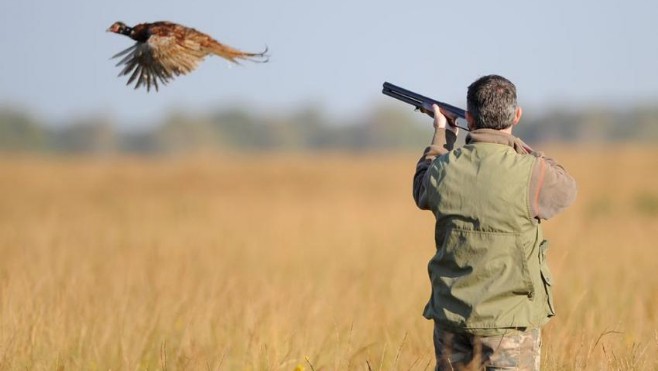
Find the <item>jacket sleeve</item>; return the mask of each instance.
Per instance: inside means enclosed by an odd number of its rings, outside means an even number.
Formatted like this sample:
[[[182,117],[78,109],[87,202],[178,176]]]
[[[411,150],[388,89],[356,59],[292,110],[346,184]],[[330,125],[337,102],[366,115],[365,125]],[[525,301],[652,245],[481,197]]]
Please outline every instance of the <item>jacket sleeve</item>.
[[[432,142],[424,151],[422,156],[417,163],[413,181],[413,196],[417,206],[421,209],[426,210],[432,209],[428,203],[427,192],[429,184],[429,169],[433,161],[438,157],[449,152],[452,149],[457,138],[455,133],[449,130],[443,129],[436,129]]]
[[[537,157],[533,170],[530,183],[530,193],[529,191],[531,213],[533,217],[541,219],[549,219],[563,210],[574,202],[577,194],[577,188],[575,180],[564,168],[553,159],[545,156],[539,152],[533,152],[532,154]]]

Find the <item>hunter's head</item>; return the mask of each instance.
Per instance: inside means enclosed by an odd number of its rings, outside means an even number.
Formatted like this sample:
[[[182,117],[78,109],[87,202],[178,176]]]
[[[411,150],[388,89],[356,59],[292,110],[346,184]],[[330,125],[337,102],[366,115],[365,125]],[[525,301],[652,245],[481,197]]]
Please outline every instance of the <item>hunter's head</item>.
[[[471,129],[477,129],[488,128],[498,130],[503,130],[508,129],[519,122],[522,112],[521,108],[517,106],[517,102],[516,87],[512,82],[501,76],[497,75],[488,75],[480,78],[474,82],[468,87],[467,98],[467,120]]]

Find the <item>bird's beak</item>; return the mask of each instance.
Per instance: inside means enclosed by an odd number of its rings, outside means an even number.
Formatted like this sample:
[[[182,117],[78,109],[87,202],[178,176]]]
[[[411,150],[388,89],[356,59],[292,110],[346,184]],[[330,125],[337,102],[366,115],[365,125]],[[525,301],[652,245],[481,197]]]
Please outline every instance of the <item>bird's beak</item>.
[[[110,27],[105,31],[108,32],[112,32],[112,27]]]

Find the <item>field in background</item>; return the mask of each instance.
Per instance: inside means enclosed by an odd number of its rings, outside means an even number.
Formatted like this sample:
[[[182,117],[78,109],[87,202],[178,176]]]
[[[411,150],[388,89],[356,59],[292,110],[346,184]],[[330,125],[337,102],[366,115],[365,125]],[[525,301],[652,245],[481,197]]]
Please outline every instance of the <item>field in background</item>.
[[[306,370],[380,369],[427,370],[433,368],[432,324],[420,316],[430,290],[425,265],[434,252],[432,214],[417,210],[411,197],[411,180],[417,155],[278,155],[260,154],[174,158],[3,158],[0,165],[0,369],[143,370],[147,369]],[[544,329],[543,370],[658,369],[658,166],[658,148],[555,148],[551,153],[578,179],[579,195],[576,205],[544,226],[552,247],[548,255],[554,275],[558,316]]]

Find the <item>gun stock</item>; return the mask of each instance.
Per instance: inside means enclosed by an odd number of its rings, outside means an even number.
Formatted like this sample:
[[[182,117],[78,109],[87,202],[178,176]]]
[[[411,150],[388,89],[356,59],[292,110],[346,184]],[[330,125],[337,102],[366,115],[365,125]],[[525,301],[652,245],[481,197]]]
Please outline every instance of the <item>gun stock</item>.
[[[384,82],[382,92],[384,94],[409,104],[420,110],[421,109],[425,111],[431,110],[431,106],[434,104],[438,105],[442,110],[453,116],[455,120],[459,118],[465,119],[467,113],[462,109],[449,104],[432,99],[392,84],[388,82]],[[468,129],[458,125],[462,129],[468,131]]]

